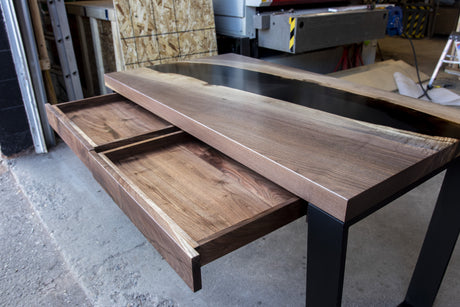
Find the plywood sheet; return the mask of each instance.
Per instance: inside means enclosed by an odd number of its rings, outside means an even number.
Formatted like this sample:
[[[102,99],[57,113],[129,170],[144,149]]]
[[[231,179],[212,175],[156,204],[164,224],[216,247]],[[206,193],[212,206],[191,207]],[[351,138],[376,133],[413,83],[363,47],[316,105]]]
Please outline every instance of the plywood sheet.
[[[117,71],[116,67],[116,63],[113,40],[111,24],[109,21],[101,20],[98,21],[99,33],[102,46],[103,46],[102,51],[103,60],[105,73]]]
[[[141,67],[212,55],[217,55],[217,45],[212,0],[155,0],[151,1],[143,0],[139,1],[127,0],[114,0],[114,6],[118,23],[125,69],[133,69]]]

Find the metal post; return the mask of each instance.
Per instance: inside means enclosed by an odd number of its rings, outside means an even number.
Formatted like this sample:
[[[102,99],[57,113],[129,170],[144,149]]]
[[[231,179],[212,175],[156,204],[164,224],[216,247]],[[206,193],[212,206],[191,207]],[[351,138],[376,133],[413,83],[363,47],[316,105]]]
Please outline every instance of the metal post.
[[[307,285],[306,306],[341,306],[344,274],[348,233],[348,226],[311,204],[309,204],[307,213],[308,221],[307,271]]]
[[[34,32],[29,11],[28,2],[25,0],[16,1],[17,17],[22,33],[22,39],[27,57],[29,70],[34,91],[34,96],[36,100],[36,104],[39,114],[41,125],[46,143],[46,144],[51,146],[55,144],[54,132],[48,122],[46,114],[45,105],[47,101],[47,97],[43,80],[38,53],[34,36]]]
[[[448,41],[443,51],[439,60],[431,77],[428,84],[427,88],[430,89],[431,89],[434,81],[442,65],[452,43],[452,39],[453,38],[449,37]]]
[[[400,306],[432,306],[440,286],[459,235],[460,231],[460,200],[458,189],[460,186],[460,158],[456,158],[458,159],[448,168],[429,226],[414,272],[404,301]]]
[[[36,154],[37,153],[46,153],[47,151],[46,144],[40,120],[40,117],[29,70],[27,63],[26,56],[23,44],[22,45],[21,35],[13,3],[11,0],[1,0],[1,4],[12,55],[21,91],[32,137]]]

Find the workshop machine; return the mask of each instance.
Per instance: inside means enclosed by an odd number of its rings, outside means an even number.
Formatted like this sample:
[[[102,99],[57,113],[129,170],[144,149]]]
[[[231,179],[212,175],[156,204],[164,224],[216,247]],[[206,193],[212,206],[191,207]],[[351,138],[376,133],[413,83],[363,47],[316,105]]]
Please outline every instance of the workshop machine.
[[[339,0],[239,0],[232,1],[224,0],[213,0],[217,34],[238,39],[241,43],[241,54],[248,54],[251,49],[260,47],[292,54],[297,54],[320,49],[384,38],[388,12],[383,5],[371,9],[364,5],[358,6],[346,6],[346,2]]]

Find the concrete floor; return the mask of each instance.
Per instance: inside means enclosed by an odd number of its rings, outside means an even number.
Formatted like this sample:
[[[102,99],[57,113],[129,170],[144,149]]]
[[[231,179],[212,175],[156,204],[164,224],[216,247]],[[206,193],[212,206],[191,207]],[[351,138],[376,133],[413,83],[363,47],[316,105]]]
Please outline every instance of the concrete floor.
[[[118,306],[303,306],[305,301],[306,245],[307,226],[304,219],[300,219],[202,268],[203,289],[196,293],[192,292],[145,239],[92,177],[90,173],[65,144],[60,143],[46,155],[27,154],[13,159],[0,161],[0,232],[2,239],[0,243],[0,305],[39,306],[71,305]],[[430,218],[443,176],[440,174],[403,196],[350,229],[345,278],[343,306],[395,306],[402,301]],[[460,247],[457,245],[434,306],[457,306],[460,301]],[[407,40],[385,39],[381,45],[384,55],[411,62],[409,57],[405,60]],[[425,73],[430,74],[429,66],[436,62],[441,51],[420,58]],[[430,50],[443,47],[445,40],[435,40],[432,44],[423,40],[415,42]]]
[[[91,305],[89,301],[79,285],[60,252],[57,243],[52,238],[48,230],[25,195],[17,184],[12,174],[5,166],[0,164],[0,190],[1,194],[0,227],[1,240],[0,245],[0,263],[1,267],[0,282],[0,305],[45,306],[53,305],[58,306],[74,303],[81,305]]]
[[[414,45],[416,52],[417,60],[420,71],[430,76],[431,76],[445,46],[447,42],[447,37],[434,37],[417,40],[413,40]],[[415,63],[409,40],[398,37],[386,37],[385,39],[379,40],[379,45],[382,53],[381,55],[377,54],[376,61],[381,60],[381,56],[386,60],[390,59],[401,60],[415,67]],[[460,86],[459,77],[446,73],[441,69],[433,85],[448,85],[448,88],[460,95]]]

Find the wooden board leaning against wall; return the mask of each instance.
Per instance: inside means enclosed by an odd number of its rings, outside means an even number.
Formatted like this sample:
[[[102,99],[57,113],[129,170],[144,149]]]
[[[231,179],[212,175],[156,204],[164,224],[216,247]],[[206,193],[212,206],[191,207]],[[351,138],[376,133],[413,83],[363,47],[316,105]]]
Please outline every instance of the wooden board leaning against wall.
[[[120,36],[123,59],[123,69],[129,69],[176,61],[180,59],[188,59],[207,56],[217,55],[217,46],[212,0],[180,0],[148,1],[114,0],[114,7],[116,14]]]

